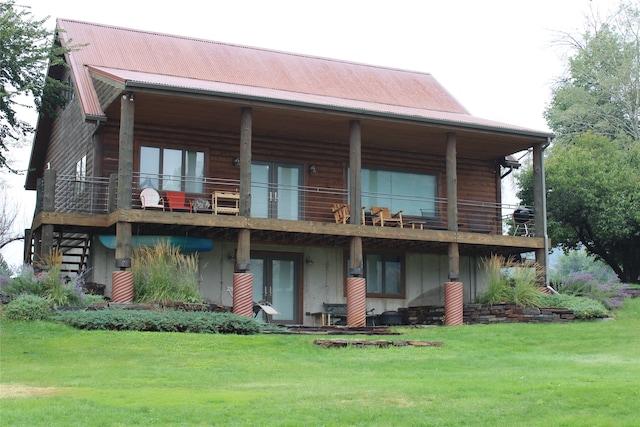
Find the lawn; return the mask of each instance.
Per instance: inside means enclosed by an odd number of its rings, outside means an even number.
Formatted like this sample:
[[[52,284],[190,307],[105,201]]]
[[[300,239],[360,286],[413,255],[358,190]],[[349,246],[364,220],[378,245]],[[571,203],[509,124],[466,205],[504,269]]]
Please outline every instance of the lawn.
[[[250,336],[122,332],[80,331],[53,322],[11,322],[0,319],[0,425],[5,426],[190,426],[194,425],[255,426],[519,426],[636,426],[640,417],[640,298],[626,301],[615,321],[585,321],[557,324],[521,324],[423,328],[397,328],[403,335],[391,338],[406,340],[445,341],[443,347],[335,348],[327,349],[313,344],[313,340],[327,336],[297,335],[256,335]]]

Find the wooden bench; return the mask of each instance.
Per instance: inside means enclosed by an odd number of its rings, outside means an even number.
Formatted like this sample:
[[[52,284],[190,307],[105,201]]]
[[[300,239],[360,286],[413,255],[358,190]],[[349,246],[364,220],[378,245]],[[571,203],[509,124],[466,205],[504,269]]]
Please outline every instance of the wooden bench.
[[[323,307],[322,311],[311,313],[314,319],[319,316],[321,320],[321,326],[329,326],[333,325],[336,320],[346,319],[347,315],[347,303],[323,303]]]

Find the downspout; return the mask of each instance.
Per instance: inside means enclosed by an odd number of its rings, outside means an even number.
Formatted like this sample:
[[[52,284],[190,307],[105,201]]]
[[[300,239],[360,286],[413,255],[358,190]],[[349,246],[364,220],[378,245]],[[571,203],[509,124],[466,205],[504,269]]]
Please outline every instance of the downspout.
[[[547,143],[542,147],[541,164],[542,195],[543,222],[544,244],[545,272],[545,287],[554,294],[558,294],[559,293],[550,286],[549,271],[549,252],[548,235],[547,224],[546,187],[546,180],[545,175],[546,175],[544,163],[544,151],[551,145],[551,140],[548,136]]]

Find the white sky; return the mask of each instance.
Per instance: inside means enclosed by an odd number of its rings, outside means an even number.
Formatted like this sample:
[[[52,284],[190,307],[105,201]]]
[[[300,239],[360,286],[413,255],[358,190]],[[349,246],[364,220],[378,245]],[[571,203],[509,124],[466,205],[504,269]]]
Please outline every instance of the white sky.
[[[613,0],[538,0],[534,2],[511,0],[385,0],[241,0],[185,0],[167,3],[156,0],[111,0],[99,3],[82,0],[16,0],[18,4],[30,6],[33,17],[40,19],[50,16],[48,25],[52,30],[58,17],[265,48],[430,73],[475,116],[544,131],[548,130],[542,114],[550,98],[550,85],[564,71],[563,48],[555,43],[560,32],[580,33],[591,8],[606,17],[619,2]],[[24,176],[7,178],[20,205],[21,216],[17,229],[30,228],[36,192],[24,192]],[[21,258],[22,242],[4,248],[2,254],[11,265],[19,265]],[[10,154],[21,162],[14,165],[25,169],[30,151],[29,147]],[[35,115],[25,118],[35,123]]]

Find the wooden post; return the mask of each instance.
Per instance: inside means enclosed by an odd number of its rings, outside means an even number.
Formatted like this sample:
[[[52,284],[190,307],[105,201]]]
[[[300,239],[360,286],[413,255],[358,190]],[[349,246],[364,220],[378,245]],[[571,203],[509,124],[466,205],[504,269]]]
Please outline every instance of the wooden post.
[[[356,120],[350,121],[350,208],[351,214],[350,219],[350,223],[360,225],[362,221],[360,213],[362,206],[361,166],[361,129],[360,122]]]
[[[55,212],[55,191],[57,175],[55,170],[51,169],[46,169],[44,172],[43,193],[42,196],[42,210],[46,212]]]
[[[129,93],[121,97],[121,111],[119,141],[118,178],[117,203],[117,209],[131,209],[132,205],[133,158],[134,136],[134,120],[135,106],[133,93]],[[131,266],[132,242],[132,224],[119,222],[116,225],[116,236],[115,265],[122,270]]]
[[[34,236],[31,229],[25,229],[24,232],[25,240],[24,238],[23,255],[22,260],[23,264],[30,264],[32,252],[31,253]]]
[[[543,166],[544,144],[538,144],[533,147],[533,186],[534,208],[534,219],[535,235],[536,237],[545,238],[544,234],[545,226],[544,209],[543,196],[544,187]],[[546,267],[546,256],[545,249],[536,249],[535,253],[536,261],[541,267]]]
[[[252,148],[252,109],[248,107],[241,108],[240,151],[240,198],[239,207],[241,216],[251,217],[251,170]],[[246,272],[250,270],[250,229],[241,229],[238,234],[238,240],[236,258],[235,271],[241,273]]]
[[[121,115],[119,139],[118,179],[117,209],[130,209],[132,204],[133,158],[134,134],[134,116],[135,110],[134,95],[130,93],[122,96],[121,101]]]
[[[366,326],[366,281],[363,277],[364,273],[363,266],[362,238],[358,236],[351,237],[350,248],[350,262],[347,283],[347,322],[349,326],[360,327]],[[362,192],[361,181],[361,127],[359,121],[354,120],[350,122],[350,205],[352,213],[350,219],[351,224],[361,225]]]
[[[131,223],[119,222],[116,225],[116,246],[115,251],[116,267],[123,269],[130,267],[130,262],[132,250],[132,227]]]
[[[233,313],[251,318],[253,314],[253,274],[249,273],[250,269],[250,254],[251,246],[249,229],[241,229],[238,234],[238,240],[233,279]],[[241,110],[240,149],[240,195],[239,210],[241,216],[251,217],[251,194],[252,118],[252,109],[244,106]]]
[[[112,173],[109,177],[108,192],[108,202],[107,200],[108,208],[108,213],[114,212],[117,208],[117,200],[116,198],[118,182],[117,175]]]
[[[252,152],[252,109],[249,107],[243,107],[241,110],[240,148],[240,191],[239,212],[240,216],[250,217],[251,199],[251,174]]]
[[[447,197],[447,210],[448,230],[453,231],[458,231],[458,219],[457,196],[457,158],[456,137],[455,133],[447,133],[446,169]]]
[[[42,200],[42,208],[43,212],[55,212],[55,192],[57,175],[55,170],[51,169],[44,170],[44,176]],[[37,254],[40,261],[52,253],[54,244],[54,226],[51,224],[43,224],[40,236],[39,252]]]
[[[447,133],[446,168],[447,196],[447,209],[448,231],[458,232],[457,186],[457,158],[456,137],[456,133]],[[459,251],[457,242],[452,242],[448,244],[448,251],[449,279],[456,282],[459,278]]]

